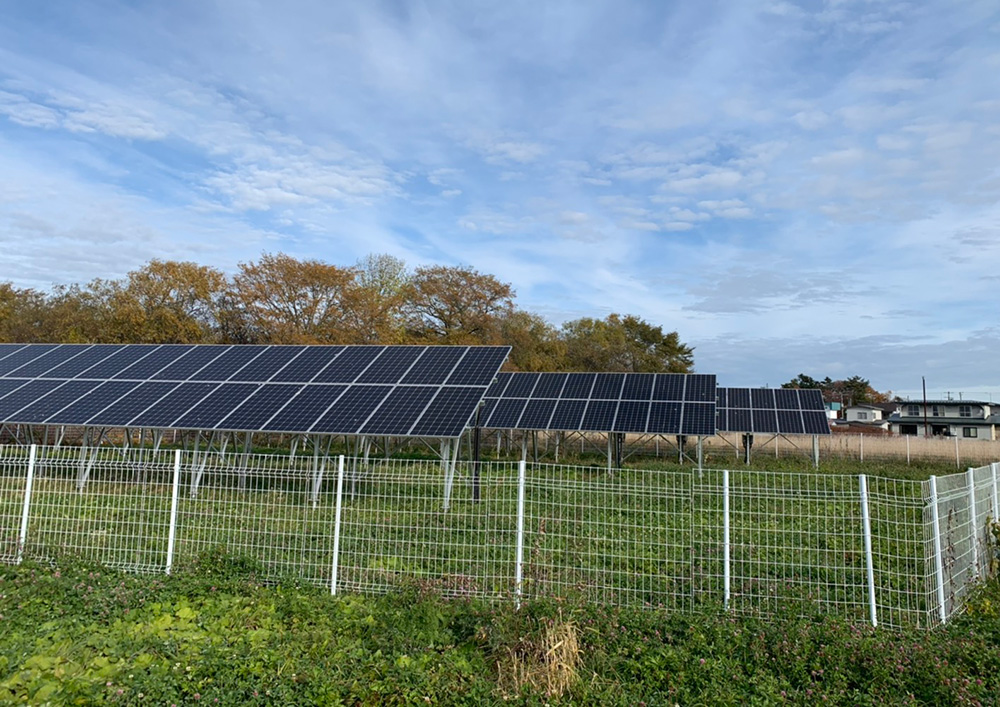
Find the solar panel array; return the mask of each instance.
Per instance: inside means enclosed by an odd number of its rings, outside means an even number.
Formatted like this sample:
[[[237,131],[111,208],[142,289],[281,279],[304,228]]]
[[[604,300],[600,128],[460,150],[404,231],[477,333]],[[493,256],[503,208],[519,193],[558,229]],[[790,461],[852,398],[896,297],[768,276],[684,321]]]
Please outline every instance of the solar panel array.
[[[411,346],[327,346],[0,344],[0,422],[7,423],[243,431],[252,431],[454,438],[462,433],[510,350],[506,347]]]
[[[714,375],[631,373],[517,373],[499,373],[495,383],[488,389],[479,424],[485,428],[502,429],[614,432],[710,436],[715,434],[716,404],[716,379]]]
[[[718,431],[749,433],[796,434],[822,435],[831,433],[821,391],[813,389],[760,389],[719,387],[718,392]]]

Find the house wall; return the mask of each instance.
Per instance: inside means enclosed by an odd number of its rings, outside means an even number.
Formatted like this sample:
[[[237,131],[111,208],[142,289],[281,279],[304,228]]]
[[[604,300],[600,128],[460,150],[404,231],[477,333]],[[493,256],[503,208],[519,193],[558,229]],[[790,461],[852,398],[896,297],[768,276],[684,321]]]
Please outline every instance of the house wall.
[[[849,422],[857,421],[870,423],[870,422],[882,420],[883,416],[882,410],[878,409],[872,409],[852,407],[848,407],[845,412],[846,416],[845,419]],[[864,417],[860,417],[863,413]]]

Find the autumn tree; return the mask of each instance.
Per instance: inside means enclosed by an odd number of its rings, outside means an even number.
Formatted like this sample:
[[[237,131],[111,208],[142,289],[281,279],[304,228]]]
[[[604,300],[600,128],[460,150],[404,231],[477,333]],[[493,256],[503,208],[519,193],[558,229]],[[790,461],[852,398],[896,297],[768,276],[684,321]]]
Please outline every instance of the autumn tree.
[[[46,306],[45,295],[33,289],[15,287],[11,282],[0,283],[0,341],[6,342],[29,343],[39,341],[39,325]]]
[[[693,349],[681,343],[677,332],[664,333],[661,326],[654,326],[636,316],[612,314],[603,320],[587,318],[566,322],[562,329],[562,338],[566,347],[566,366],[567,370],[590,371],[664,372],[687,373],[693,369]]]
[[[350,341],[349,313],[354,306],[355,282],[356,275],[353,269],[340,267],[317,260],[298,260],[283,253],[262,255],[258,262],[241,263],[233,281],[233,305],[245,318],[245,324],[258,340],[270,343],[345,343]]]
[[[852,376],[846,379],[834,380],[829,377],[819,380],[801,373],[788,382],[782,384],[782,388],[804,388],[821,390],[825,401],[830,402],[841,402],[847,404],[869,404],[889,401],[891,397],[891,392],[883,393],[878,391],[871,386],[870,381],[858,375]]]
[[[514,293],[510,285],[502,282],[491,275],[480,273],[472,268],[439,266],[417,268],[408,288],[409,294],[405,309],[409,337],[415,341],[448,344],[482,344],[499,343],[499,320],[512,311]]]
[[[400,344],[405,338],[404,308],[407,302],[411,276],[403,260],[387,254],[370,254],[357,262],[354,269],[355,277],[350,309],[346,311],[346,327],[352,343],[369,344],[373,343],[390,344]]]
[[[566,348],[557,329],[550,324],[541,316],[515,308],[501,316],[498,321],[500,342],[511,346],[512,350],[505,364],[505,369],[520,371],[558,371],[564,367]]]

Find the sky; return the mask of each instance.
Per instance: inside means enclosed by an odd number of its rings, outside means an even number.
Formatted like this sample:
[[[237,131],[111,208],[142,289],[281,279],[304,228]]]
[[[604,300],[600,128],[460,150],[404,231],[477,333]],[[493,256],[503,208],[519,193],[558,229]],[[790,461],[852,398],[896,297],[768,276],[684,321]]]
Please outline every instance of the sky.
[[[200,0],[118,2],[114,0],[8,0],[0,5],[0,280],[38,289],[122,276],[154,258],[195,261],[233,273],[241,263],[275,252],[347,266],[370,253],[390,253],[413,267],[436,264],[472,267],[513,285],[518,305],[554,323],[618,313],[638,315],[694,347],[695,368],[729,386],[776,386],[798,375],[868,378],[876,389],[917,396],[925,376],[929,392],[1000,396],[1000,7],[994,0],[696,2],[393,0],[371,2]]]

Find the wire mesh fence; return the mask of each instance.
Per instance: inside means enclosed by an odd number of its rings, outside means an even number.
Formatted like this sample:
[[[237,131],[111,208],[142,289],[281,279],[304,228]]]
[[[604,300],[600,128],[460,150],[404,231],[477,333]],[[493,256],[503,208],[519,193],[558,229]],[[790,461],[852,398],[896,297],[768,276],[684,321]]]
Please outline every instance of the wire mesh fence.
[[[23,558],[54,559],[64,553],[132,571],[163,572],[217,550],[247,560],[264,579],[292,577],[340,592],[372,593],[415,582],[447,594],[494,599],[569,596],[606,604],[686,609],[722,605],[732,612],[768,616],[779,612],[816,610],[891,626],[932,626],[959,611],[972,584],[989,573],[997,553],[987,529],[998,514],[998,463],[922,482],[863,476],[706,469],[650,470],[502,462],[471,464],[398,459],[330,458],[317,454],[283,455],[135,449],[0,446],[0,562],[17,563]]]

